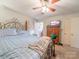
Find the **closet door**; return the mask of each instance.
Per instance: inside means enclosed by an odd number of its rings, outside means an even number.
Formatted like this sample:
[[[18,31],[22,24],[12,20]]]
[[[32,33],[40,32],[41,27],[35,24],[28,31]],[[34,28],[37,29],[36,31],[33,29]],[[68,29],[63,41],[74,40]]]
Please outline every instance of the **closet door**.
[[[75,17],[77,18],[72,19],[71,22],[71,40],[72,38],[71,42],[71,46],[74,47],[79,48],[79,18]]]
[[[70,38],[71,30],[71,20],[68,18],[66,18],[65,20],[64,18],[63,25],[64,23],[63,28],[63,35],[62,35],[63,37],[62,42],[63,40],[63,44],[65,44],[70,45],[71,37]]]

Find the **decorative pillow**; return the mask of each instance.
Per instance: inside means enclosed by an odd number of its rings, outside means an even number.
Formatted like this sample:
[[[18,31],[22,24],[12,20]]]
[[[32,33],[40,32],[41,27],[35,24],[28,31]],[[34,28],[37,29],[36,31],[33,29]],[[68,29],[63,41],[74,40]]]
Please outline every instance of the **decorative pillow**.
[[[4,36],[8,36],[15,35],[17,34],[16,29],[1,29],[0,32],[0,37]]]
[[[19,30],[19,28],[16,32],[18,33],[16,34],[23,34],[25,32],[23,30]]]
[[[17,35],[24,34],[29,34],[29,32],[24,30],[19,30],[18,32],[17,30]]]
[[[4,29],[5,36],[10,35],[16,35],[17,34],[16,29]]]
[[[4,36],[2,35],[4,34],[2,29],[0,29],[0,37]]]

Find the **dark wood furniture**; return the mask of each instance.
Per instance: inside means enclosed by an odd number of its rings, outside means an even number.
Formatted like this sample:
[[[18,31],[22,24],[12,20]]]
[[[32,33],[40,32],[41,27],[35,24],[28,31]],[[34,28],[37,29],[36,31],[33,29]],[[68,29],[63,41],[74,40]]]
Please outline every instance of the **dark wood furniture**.
[[[56,34],[57,36],[57,37],[54,42],[56,43],[60,41],[60,37],[61,31],[60,26],[54,26],[48,25],[47,28],[47,36],[49,36],[50,37],[52,33]]]

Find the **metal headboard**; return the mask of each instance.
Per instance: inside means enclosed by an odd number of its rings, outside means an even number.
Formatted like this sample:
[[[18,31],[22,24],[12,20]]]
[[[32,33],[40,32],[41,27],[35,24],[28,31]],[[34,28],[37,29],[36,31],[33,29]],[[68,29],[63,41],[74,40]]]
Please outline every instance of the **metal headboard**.
[[[0,22],[0,29],[4,29],[11,28],[16,28],[18,30],[19,29],[24,30],[24,26],[19,22],[15,21],[11,21],[11,22],[4,23]]]
[[[0,29],[2,29],[2,23],[0,21]]]
[[[4,28],[13,28],[20,29],[24,29],[24,27],[21,23],[14,21],[12,22],[8,22],[4,24]]]

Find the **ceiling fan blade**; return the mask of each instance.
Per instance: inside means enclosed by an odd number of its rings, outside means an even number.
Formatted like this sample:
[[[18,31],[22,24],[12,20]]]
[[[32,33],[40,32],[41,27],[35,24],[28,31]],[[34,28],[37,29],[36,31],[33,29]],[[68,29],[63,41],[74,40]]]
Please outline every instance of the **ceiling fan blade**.
[[[55,12],[57,10],[53,8],[49,8],[50,11]]]
[[[61,0],[51,0],[50,2],[54,4],[55,3]]]
[[[36,10],[35,9],[43,8],[41,7],[36,7],[32,9]]]
[[[31,9],[38,9],[43,7],[45,6],[41,6],[39,7],[35,7]]]

